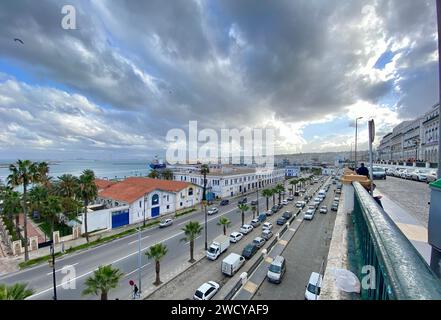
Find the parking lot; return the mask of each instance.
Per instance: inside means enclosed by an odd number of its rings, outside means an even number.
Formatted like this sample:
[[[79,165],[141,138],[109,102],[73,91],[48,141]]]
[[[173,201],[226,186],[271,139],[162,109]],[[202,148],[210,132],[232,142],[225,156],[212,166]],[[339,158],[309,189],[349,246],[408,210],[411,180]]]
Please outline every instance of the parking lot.
[[[387,176],[386,180],[374,180],[378,191],[388,196],[393,201],[400,205],[404,209],[405,209],[423,225],[427,228],[428,222],[430,194],[430,189],[427,183],[417,181],[407,180],[395,177]]]

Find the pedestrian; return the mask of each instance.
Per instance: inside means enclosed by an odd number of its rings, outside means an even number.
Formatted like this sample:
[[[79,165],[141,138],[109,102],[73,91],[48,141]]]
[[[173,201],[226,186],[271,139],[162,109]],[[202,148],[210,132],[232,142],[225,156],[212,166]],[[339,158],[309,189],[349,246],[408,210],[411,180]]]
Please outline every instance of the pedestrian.
[[[136,284],[134,284],[133,293],[133,299],[136,299],[137,296],[139,298],[140,297],[139,290]]]
[[[361,165],[356,171],[357,174],[360,175],[365,176],[369,178],[369,171],[364,165],[364,163],[361,163]]]

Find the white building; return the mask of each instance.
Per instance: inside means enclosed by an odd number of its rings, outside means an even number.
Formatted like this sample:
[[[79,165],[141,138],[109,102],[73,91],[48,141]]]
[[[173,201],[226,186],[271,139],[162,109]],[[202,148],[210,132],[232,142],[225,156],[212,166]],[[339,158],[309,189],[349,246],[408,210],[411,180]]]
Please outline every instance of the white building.
[[[422,133],[421,131],[422,139],[422,154],[427,162],[438,162],[438,147],[439,131],[438,133],[439,125],[439,114],[440,112],[438,103],[432,107],[430,111],[424,114],[422,121]]]
[[[284,181],[285,177],[285,168],[277,169],[255,168],[227,166],[220,167],[210,167],[210,172],[207,176],[207,191],[213,193],[214,197],[221,198],[236,196],[259,188],[263,188],[267,185]],[[203,186],[203,176],[200,172],[200,165],[190,167],[186,166],[181,168],[175,166],[173,174],[175,181],[189,182],[196,185]]]
[[[299,166],[286,166],[285,169],[285,176],[288,177],[296,177],[300,175],[300,171],[301,171]]]
[[[186,182],[164,180],[136,177],[131,177],[120,182],[106,183],[106,181],[97,179],[96,183],[100,191],[98,197],[93,206],[95,210],[89,210],[88,217],[88,231],[103,229],[110,229],[159,217],[165,214],[174,212],[178,210],[191,207],[201,202],[202,198],[202,190],[199,186]]]

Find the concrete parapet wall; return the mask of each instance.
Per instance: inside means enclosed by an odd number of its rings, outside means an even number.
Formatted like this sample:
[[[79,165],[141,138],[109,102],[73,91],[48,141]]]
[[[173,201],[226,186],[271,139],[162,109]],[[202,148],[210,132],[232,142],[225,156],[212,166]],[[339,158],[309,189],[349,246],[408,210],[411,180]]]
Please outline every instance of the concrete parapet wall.
[[[337,287],[335,278],[333,274],[333,269],[349,269],[348,252],[348,230],[347,225],[350,220],[350,215],[348,215],[348,210],[345,206],[345,200],[348,196],[345,191],[343,191],[340,198],[340,205],[338,209],[329,250],[326,266],[326,269],[323,278],[323,282],[321,291],[320,300],[347,300],[352,299],[350,294],[342,291]]]

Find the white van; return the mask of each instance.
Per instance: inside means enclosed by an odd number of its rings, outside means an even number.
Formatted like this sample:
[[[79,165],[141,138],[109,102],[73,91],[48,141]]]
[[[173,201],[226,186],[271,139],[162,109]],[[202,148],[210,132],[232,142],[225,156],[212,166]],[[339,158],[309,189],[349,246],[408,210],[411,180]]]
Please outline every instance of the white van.
[[[309,279],[305,292],[305,300],[318,300],[320,296],[321,286],[323,278],[322,279],[322,275],[318,274],[320,273],[312,272]]]
[[[230,253],[222,262],[221,267],[222,274],[223,273],[229,276],[232,276],[241,268],[245,261],[244,257],[238,254],[234,253]]]

